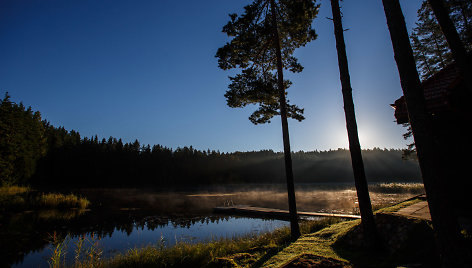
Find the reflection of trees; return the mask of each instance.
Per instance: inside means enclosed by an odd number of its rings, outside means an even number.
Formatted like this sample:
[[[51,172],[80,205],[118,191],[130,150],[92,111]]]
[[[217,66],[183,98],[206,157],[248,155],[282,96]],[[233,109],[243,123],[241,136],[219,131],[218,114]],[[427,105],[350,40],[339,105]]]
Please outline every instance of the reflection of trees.
[[[228,221],[229,216],[199,216],[183,218],[181,217],[174,217],[148,216],[150,212],[142,211],[129,212],[117,211],[103,211],[97,210],[86,212],[85,217],[80,217],[75,218],[63,217],[56,218],[52,217],[43,217],[41,213],[27,213],[12,215],[6,215],[0,218],[0,242],[0,257],[5,265],[9,266],[15,263],[20,263],[28,253],[42,250],[49,244],[50,238],[49,234],[55,233],[59,237],[65,237],[69,235],[73,238],[81,236],[90,236],[93,234],[99,237],[111,237],[115,231],[124,232],[129,236],[135,228],[143,230],[148,229],[152,231],[161,228],[171,225],[174,227],[189,228],[195,224],[201,224],[218,223],[222,220]],[[8,240],[8,244],[3,242]]]

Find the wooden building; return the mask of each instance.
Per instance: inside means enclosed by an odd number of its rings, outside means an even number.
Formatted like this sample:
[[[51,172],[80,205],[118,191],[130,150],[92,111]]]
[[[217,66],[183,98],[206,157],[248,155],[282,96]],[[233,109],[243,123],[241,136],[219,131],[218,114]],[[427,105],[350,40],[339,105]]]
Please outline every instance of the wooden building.
[[[472,111],[471,96],[467,91],[460,74],[454,63],[446,67],[422,83],[426,103],[427,111],[431,116],[433,127],[431,135],[435,138],[437,146],[436,150],[440,152],[441,161],[444,165],[443,179],[448,181],[447,185],[450,187],[451,198],[458,207],[462,215],[466,210],[470,217],[472,214],[472,168],[472,156],[472,129]],[[397,124],[404,124],[409,122],[406,104],[403,96],[390,105],[395,109],[394,114]]]
[[[427,108],[434,120],[441,120],[441,118],[453,119],[452,117],[463,118],[465,114],[470,113],[467,109],[467,102],[465,102],[464,97],[466,97],[464,84],[460,75],[454,64],[451,64],[422,83]],[[405,101],[403,96],[390,105],[395,109],[395,117],[398,124],[408,123],[408,115]]]

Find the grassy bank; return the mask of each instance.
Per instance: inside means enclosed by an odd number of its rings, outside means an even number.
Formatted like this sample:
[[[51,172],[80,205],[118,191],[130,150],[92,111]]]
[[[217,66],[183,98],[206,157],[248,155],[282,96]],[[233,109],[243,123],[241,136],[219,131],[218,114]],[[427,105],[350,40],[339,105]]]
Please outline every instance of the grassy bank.
[[[12,212],[28,210],[55,209],[72,209],[70,208],[85,209],[91,204],[86,198],[80,197],[73,194],[51,193],[42,193],[27,187],[11,186],[0,187],[0,211],[5,212]]]
[[[390,214],[422,200],[414,199],[375,211],[375,219],[381,243],[374,247],[370,247],[364,243],[362,228],[359,220],[343,222],[331,225],[319,231],[305,235],[290,245],[266,262],[261,266],[268,267],[305,267],[326,261],[330,266],[313,266],[317,267],[411,267],[436,267],[437,263],[434,238],[432,228],[429,222]]]
[[[381,249],[372,249],[363,244],[362,231],[359,220],[347,221],[331,218],[327,218],[319,221],[309,221],[301,223],[302,236],[295,243],[290,241],[290,228],[282,228],[266,234],[194,244],[186,243],[180,243],[171,247],[165,247],[163,243],[140,249],[132,249],[111,259],[97,260],[94,266],[101,267],[283,267],[306,267],[317,263],[326,265],[318,267],[390,267],[409,263],[430,264],[436,260],[430,256],[435,256],[433,236],[431,226],[425,221],[410,219],[389,214],[389,213],[412,204],[420,200],[410,200],[410,201],[376,211],[376,219],[379,231],[383,238],[385,247]],[[80,261],[73,266],[84,267]]]
[[[193,244],[184,242],[181,242],[171,247],[166,247],[164,241],[155,245],[137,249],[131,249],[127,252],[116,256],[110,259],[100,259],[96,258],[91,266],[98,267],[238,267],[259,266],[290,244],[290,229],[287,227],[278,229],[272,232],[259,235],[252,235],[230,239],[224,239],[202,243]],[[332,218],[329,218],[318,221],[306,221],[301,223],[301,230],[303,234],[313,233],[341,220]],[[74,263],[70,267],[88,267],[92,264],[89,259],[76,258]],[[51,256],[51,259],[58,260],[59,256]],[[65,251],[57,251],[63,255]],[[58,261],[59,265],[64,262]]]

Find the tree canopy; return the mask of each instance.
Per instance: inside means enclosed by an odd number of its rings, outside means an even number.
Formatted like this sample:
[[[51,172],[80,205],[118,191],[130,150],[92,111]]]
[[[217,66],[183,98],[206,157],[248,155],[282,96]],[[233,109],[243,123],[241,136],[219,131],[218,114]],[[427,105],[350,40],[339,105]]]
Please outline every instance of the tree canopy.
[[[410,38],[417,66],[423,80],[427,79],[453,61],[451,51],[432,10],[427,0],[424,0],[418,12],[418,20]],[[472,2],[468,1],[453,0],[444,1],[450,12],[450,16],[460,36],[469,52],[472,48]]]
[[[259,108],[249,117],[250,121],[255,124],[268,123],[272,117],[280,114],[280,100],[276,74],[277,64],[275,42],[273,31],[274,26],[278,29],[282,63],[284,69],[296,73],[300,72],[304,69],[293,55],[295,49],[305,45],[312,40],[316,39],[317,35],[310,25],[318,13],[319,6],[313,0],[299,0],[295,1],[283,0],[277,1],[257,0],[245,7],[243,15],[230,14],[230,21],[223,27],[223,31],[232,40],[217,50],[217,55],[219,67],[224,70],[236,68],[242,69],[240,74],[230,77],[231,82],[225,95],[229,107],[236,108],[244,107],[250,104],[258,104]],[[299,121],[303,120],[303,109],[287,103],[287,116]],[[277,25],[274,25],[271,15],[271,9],[272,1],[277,17]],[[284,80],[284,90],[288,88],[292,83],[288,80]]]
[[[36,170],[36,164],[38,159],[45,155],[46,151],[46,146],[45,129],[39,112],[33,112],[31,107],[26,108],[22,103],[17,104],[10,100],[10,97],[7,92],[5,96],[0,102],[0,185],[7,185],[15,183],[25,183],[29,177],[33,175]]]

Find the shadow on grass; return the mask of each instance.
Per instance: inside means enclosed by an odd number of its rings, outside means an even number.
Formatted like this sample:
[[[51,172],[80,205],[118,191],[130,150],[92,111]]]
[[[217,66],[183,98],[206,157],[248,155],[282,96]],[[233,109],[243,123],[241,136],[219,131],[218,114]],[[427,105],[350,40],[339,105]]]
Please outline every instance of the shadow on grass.
[[[356,226],[333,244],[334,251],[341,257],[347,260],[356,267],[395,267],[399,266],[414,267],[438,267],[439,262],[439,258],[435,248],[435,243],[433,231],[431,226],[427,221],[413,219],[387,214],[377,214],[376,217],[377,230],[382,242],[381,246],[368,247],[363,243],[364,239],[361,225]]]
[[[260,258],[253,264],[252,263],[251,267],[261,267],[264,263],[277,254],[285,248],[291,244],[287,244],[286,246],[280,247],[270,249]]]

